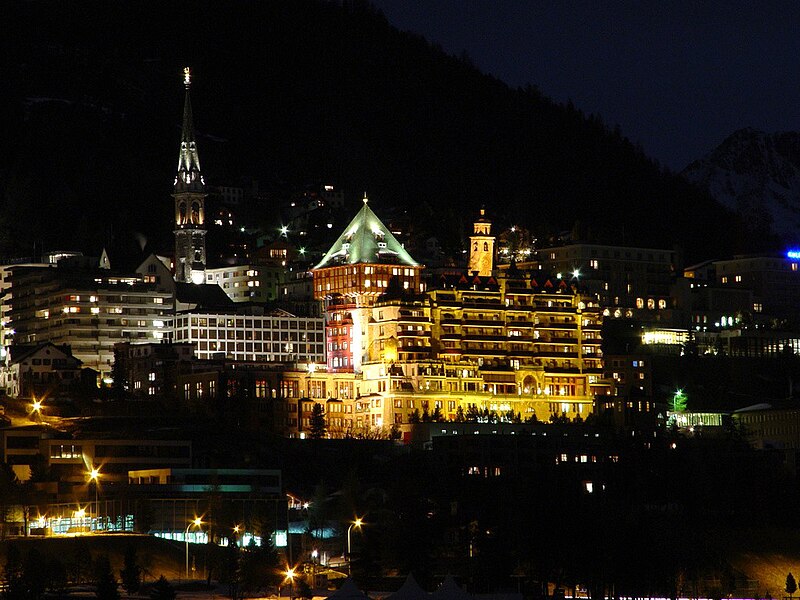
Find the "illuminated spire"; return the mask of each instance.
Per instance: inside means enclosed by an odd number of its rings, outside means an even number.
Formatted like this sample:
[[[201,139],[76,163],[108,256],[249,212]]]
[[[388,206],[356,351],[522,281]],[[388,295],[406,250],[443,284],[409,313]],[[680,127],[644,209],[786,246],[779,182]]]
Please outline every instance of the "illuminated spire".
[[[185,67],[183,71],[183,82],[186,89],[181,140],[180,146],[178,168],[175,183],[175,192],[189,191],[204,192],[204,182],[200,167],[200,163],[195,140],[190,94],[191,80],[191,72],[189,67]]]

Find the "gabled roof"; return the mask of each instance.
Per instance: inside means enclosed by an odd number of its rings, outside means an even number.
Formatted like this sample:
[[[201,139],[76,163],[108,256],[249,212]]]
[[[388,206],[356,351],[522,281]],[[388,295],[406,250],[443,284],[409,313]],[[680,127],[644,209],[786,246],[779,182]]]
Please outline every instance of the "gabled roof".
[[[368,200],[365,196],[362,208],[326,254],[320,263],[315,266],[314,270],[338,265],[366,263],[370,264],[377,263],[399,264],[409,266],[419,266],[417,262],[413,259],[383,223],[368,206]]]
[[[19,363],[26,359],[34,356],[48,348],[52,348],[58,353],[68,359],[74,361],[76,366],[80,366],[83,362],[73,356],[68,345],[58,346],[50,342],[42,342],[44,343],[29,345],[14,345],[10,346],[10,363],[15,364]]]

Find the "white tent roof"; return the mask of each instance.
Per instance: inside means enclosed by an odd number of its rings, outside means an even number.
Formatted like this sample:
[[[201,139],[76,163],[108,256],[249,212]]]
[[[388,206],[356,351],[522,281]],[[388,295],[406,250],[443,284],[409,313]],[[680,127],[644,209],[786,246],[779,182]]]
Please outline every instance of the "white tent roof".
[[[472,596],[457,584],[452,575],[448,575],[439,587],[432,595],[432,600],[472,600]]]
[[[421,588],[411,573],[410,572],[404,583],[399,590],[386,598],[386,600],[431,600],[431,595]]]
[[[349,576],[338,590],[328,597],[328,600],[369,600],[367,596],[357,588],[356,584],[353,581]]]

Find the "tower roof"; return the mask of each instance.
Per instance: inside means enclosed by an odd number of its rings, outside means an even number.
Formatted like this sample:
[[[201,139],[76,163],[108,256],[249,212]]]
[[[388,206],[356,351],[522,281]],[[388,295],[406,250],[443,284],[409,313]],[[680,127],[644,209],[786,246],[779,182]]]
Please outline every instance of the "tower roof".
[[[365,194],[363,207],[342,233],[321,261],[314,269],[347,264],[372,263],[383,263],[416,266],[420,265],[409,254],[402,245],[368,206],[368,199]]]
[[[175,192],[204,192],[205,185],[201,171],[199,157],[196,144],[190,95],[191,79],[191,72],[189,67],[185,67],[183,73],[183,80],[186,91],[185,96],[182,130],[177,175],[175,181]]]

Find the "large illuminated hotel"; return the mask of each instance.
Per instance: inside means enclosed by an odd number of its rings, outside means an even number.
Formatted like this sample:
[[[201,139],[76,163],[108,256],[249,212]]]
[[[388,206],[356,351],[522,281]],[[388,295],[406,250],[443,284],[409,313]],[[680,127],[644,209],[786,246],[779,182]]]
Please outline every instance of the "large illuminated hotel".
[[[287,435],[302,434],[309,429],[313,404],[323,403],[329,436],[385,432],[395,426],[402,431],[424,411],[453,421],[470,412],[495,412],[500,418],[548,420],[552,415],[585,418],[592,412],[594,395],[609,393],[602,376],[601,331],[602,313],[595,300],[581,295],[574,284],[538,270],[530,273],[508,268],[501,277],[494,276],[494,242],[489,221],[483,215],[476,221],[470,243],[469,271],[442,277],[427,291],[421,279],[422,266],[413,259],[370,208],[365,197],[363,207],[313,271],[315,297],[325,302],[327,364],[322,368],[284,372],[281,393],[288,403]]]

